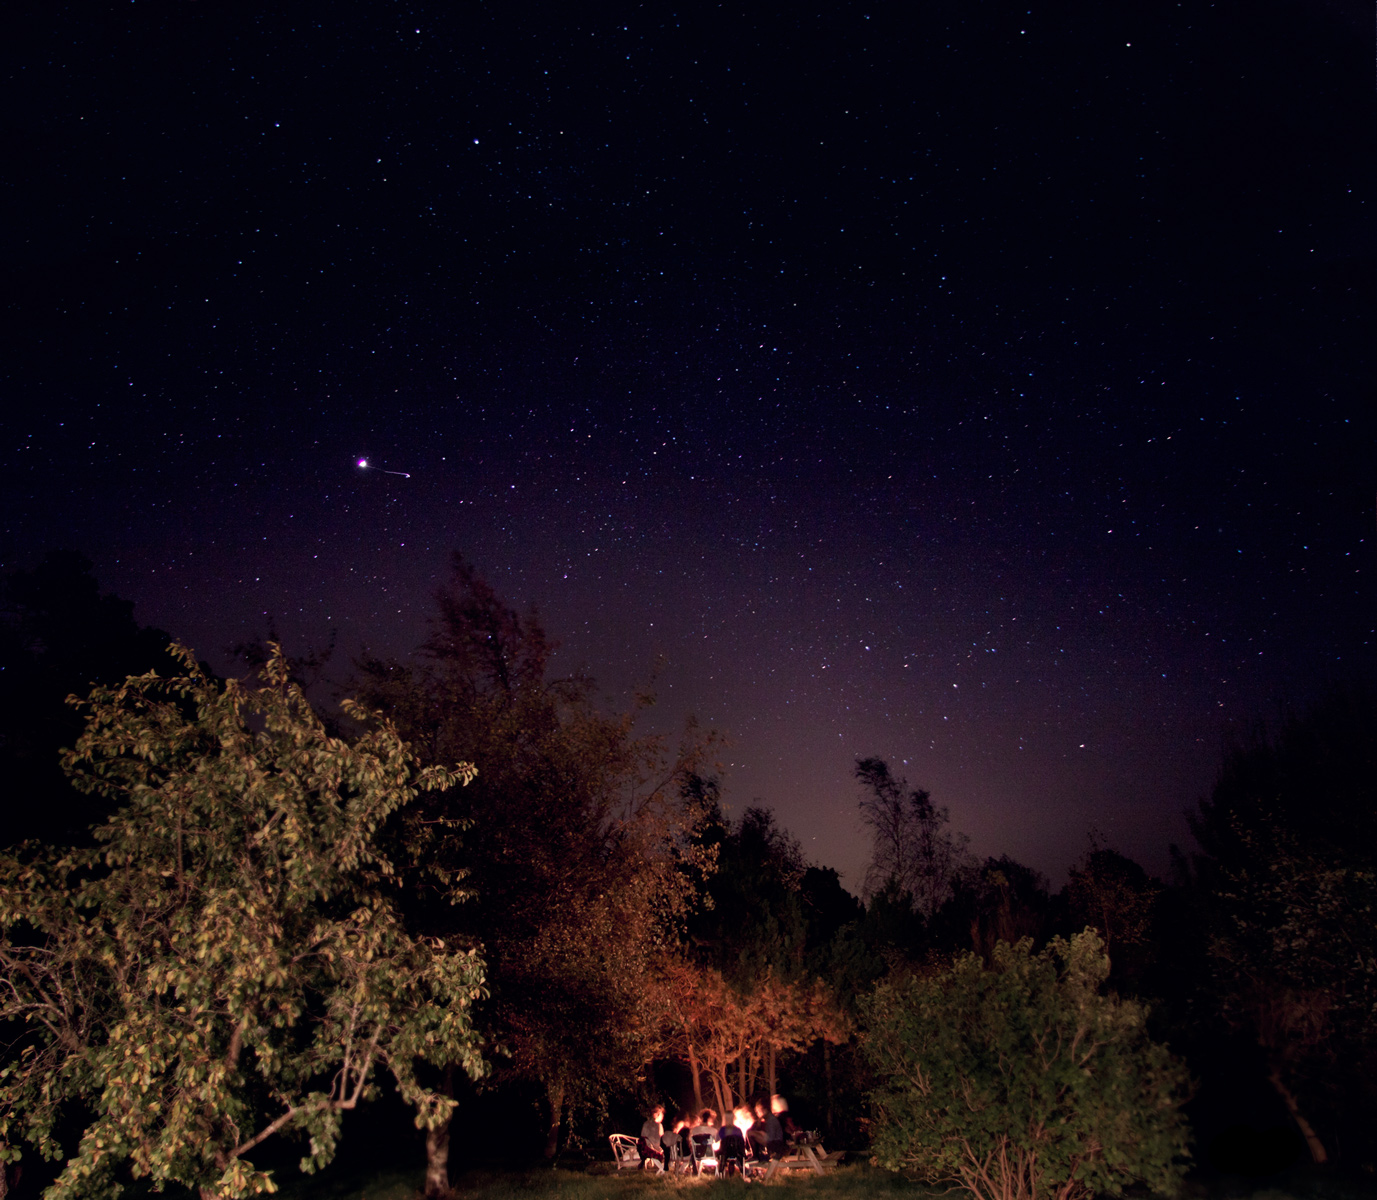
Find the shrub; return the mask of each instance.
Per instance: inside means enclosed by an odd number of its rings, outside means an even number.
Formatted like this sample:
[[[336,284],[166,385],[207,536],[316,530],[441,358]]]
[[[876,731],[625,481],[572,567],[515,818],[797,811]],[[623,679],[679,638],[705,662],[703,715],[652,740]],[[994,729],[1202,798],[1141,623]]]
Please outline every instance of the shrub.
[[[1110,967],[1100,939],[1089,930],[1034,955],[1029,941],[997,944],[989,965],[973,954],[963,955],[945,972],[884,983],[868,1001],[866,1052],[882,1083],[872,1092],[874,1161],[892,1170],[905,1169],[930,1182],[954,1182],[984,1200],[1076,1200],[1095,1193],[1120,1194],[1127,1184],[1140,1182],[1159,1192],[1173,1191],[1183,1175],[1188,1154],[1188,1129],[1180,1111],[1189,1083],[1183,1066],[1146,1034],[1144,1007],[1101,992]]]

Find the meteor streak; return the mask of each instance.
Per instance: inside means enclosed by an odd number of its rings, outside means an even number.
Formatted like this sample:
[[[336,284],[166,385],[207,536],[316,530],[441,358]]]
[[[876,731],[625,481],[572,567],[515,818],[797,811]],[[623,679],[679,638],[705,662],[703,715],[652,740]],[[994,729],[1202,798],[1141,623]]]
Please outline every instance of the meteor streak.
[[[410,473],[392,470],[372,465],[367,458],[360,458],[356,465],[361,469],[369,469],[410,479]]]

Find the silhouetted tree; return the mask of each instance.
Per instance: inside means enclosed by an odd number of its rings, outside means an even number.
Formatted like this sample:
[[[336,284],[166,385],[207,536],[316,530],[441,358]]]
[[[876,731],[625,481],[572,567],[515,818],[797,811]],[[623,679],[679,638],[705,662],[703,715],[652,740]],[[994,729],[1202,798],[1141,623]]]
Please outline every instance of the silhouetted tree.
[[[572,1110],[602,1104],[607,1094],[632,1082],[653,1051],[659,1021],[651,969],[678,941],[690,892],[680,871],[686,818],[678,790],[700,747],[692,736],[678,757],[668,755],[660,739],[635,736],[632,716],[606,717],[593,707],[590,681],[581,675],[551,678],[553,646],[536,614],[517,614],[456,554],[452,579],[440,592],[433,634],[410,665],[368,660],[361,664],[364,697],[390,714],[426,762],[471,761],[479,771],[470,787],[436,794],[406,813],[394,830],[411,897],[408,919],[427,933],[481,943],[490,969],[491,998],[480,1011],[487,1033],[510,1052],[495,1068],[498,1082],[525,1080],[539,1085],[547,1104],[545,1154],[554,1157],[562,1123]],[[428,1148],[432,1194],[446,1187],[447,1129],[438,1128]]]
[[[771,973],[786,979],[795,979],[806,970],[808,928],[802,887],[807,869],[798,841],[778,825],[771,810],[760,805],[749,807],[736,822],[723,813],[715,780],[694,779],[687,790],[697,809],[692,838],[711,865],[696,883],[707,903],[696,906],[688,918],[688,931],[695,961],[720,969],[730,981],[744,983]]]
[[[884,759],[873,757],[857,760],[855,775],[862,786],[861,815],[872,835],[872,853],[863,890],[867,899],[892,883],[900,892],[909,894],[918,913],[930,919],[954,893],[957,886],[974,865],[966,849],[968,838],[948,831],[949,811],[933,806],[928,790],[910,788],[906,779],[894,776]]]
[[[1320,1126],[1343,1127],[1370,1146],[1374,1096],[1372,1085],[1377,1028],[1377,927],[1369,915],[1377,910],[1377,702],[1368,692],[1338,692],[1271,734],[1259,730],[1250,744],[1231,752],[1209,800],[1202,803],[1191,825],[1204,853],[1195,860],[1214,971],[1213,991],[1221,1013],[1234,1027],[1248,1032],[1264,1056],[1267,1078],[1289,1111],[1317,1163],[1330,1157]]]
[[[1038,942],[1044,935],[1049,903],[1046,879],[1039,872],[1004,855],[997,859],[989,858],[976,876],[971,890],[973,911],[969,923],[971,948],[987,961],[991,961],[995,945],[1001,942],[1012,945],[1026,938]]]
[[[88,828],[109,814],[103,800],[76,792],[60,768],[60,750],[73,744],[83,728],[80,714],[66,703],[68,695],[85,696],[93,685],[112,686],[130,675],[156,669],[166,672],[177,669],[167,652],[172,636],[156,629],[141,627],[134,621],[132,603],[100,592],[90,561],[74,552],[54,552],[32,570],[15,572],[0,580],[0,779],[0,845],[13,845],[27,839],[60,844],[86,843]]]
[[[1111,963],[1111,983],[1119,989],[1136,993],[1143,975],[1155,959],[1155,912],[1164,887],[1136,862],[1114,850],[1096,846],[1070,871],[1064,897],[1068,932],[1077,932],[1087,927],[1095,929],[1103,941]]]

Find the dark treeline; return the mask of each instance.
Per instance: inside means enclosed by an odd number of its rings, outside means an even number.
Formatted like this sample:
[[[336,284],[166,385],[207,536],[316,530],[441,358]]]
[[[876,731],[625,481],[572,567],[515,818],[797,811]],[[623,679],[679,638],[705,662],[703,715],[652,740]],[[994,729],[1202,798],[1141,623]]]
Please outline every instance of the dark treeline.
[[[483,1062],[417,1051],[411,1093],[407,1066],[380,1083],[366,1137],[344,1139],[345,1158],[385,1140],[425,1157],[430,1195],[448,1191],[450,1157],[532,1159],[602,1153],[608,1131],[635,1129],[651,1104],[722,1111],[784,1092],[798,1121],[857,1151],[873,1143],[885,1085],[883,1058],[866,1049],[867,1030],[942,995],[1052,962],[1070,980],[1081,960],[1105,964],[1084,976],[1119,1015],[1146,1012],[1147,1033],[1188,1069],[1194,1162],[1200,1170],[1265,1175],[1302,1163],[1367,1174],[1377,1160],[1376,1040],[1377,708],[1370,692],[1342,690],[1226,752],[1214,791],[1193,810],[1194,851],[1176,852],[1170,879],[1156,879],[1113,847],[1092,843],[1058,892],[1037,871],[1006,856],[979,861],[931,795],[875,757],[855,763],[857,801],[874,846],[860,897],[846,891],[834,870],[810,862],[766,807],[731,815],[712,767],[713,735],[688,724],[678,745],[637,733],[634,713],[609,716],[595,707],[588,677],[552,677],[552,644],[536,614],[517,614],[457,555],[427,642],[405,661],[359,660],[338,684],[401,734],[418,771],[472,763],[476,776],[418,790],[371,833],[386,870],[368,876],[369,904],[396,914],[400,953],[466,955],[485,972],[460,1038],[481,1042]],[[88,716],[65,701],[145,672],[177,673],[167,634],[136,625],[130,604],[101,594],[87,561],[59,555],[4,581],[0,650],[0,764],[5,782],[6,943],[20,958],[53,934],[14,908],[15,880],[42,858],[36,846],[90,847],[92,826],[118,827],[118,804],[74,787],[59,764]],[[0,1194],[37,1195],[61,1167],[24,1152],[15,1092],[0,1098],[0,1151],[10,1156]],[[236,1194],[220,1162],[165,1175],[214,1196]],[[10,1064],[42,1042],[11,1005],[1,1051]],[[373,718],[356,711],[320,728],[321,744],[359,744]],[[52,1119],[64,1147],[79,1139],[89,1103],[76,1094]],[[265,1141],[260,1162],[281,1169],[303,1153],[287,1121],[281,1151]],[[268,1091],[247,1087],[245,1105],[271,1109]],[[140,1174],[136,1149],[122,1169]],[[250,661],[277,662],[265,646]]]

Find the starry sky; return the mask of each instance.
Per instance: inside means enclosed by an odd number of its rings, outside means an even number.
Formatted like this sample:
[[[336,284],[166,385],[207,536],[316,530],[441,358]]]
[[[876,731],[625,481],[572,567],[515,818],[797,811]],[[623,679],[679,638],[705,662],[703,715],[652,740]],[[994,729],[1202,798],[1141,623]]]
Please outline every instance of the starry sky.
[[[425,637],[434,594],[457,548],[516,606],[537,605],[568,667],[587,667],[614,708],[654,675],[653,728],[676,731],[690,712],[730,737],[722,756],[727,801],[770,804],[810,857],[858,885],[866,853],[851,773],[856,756],[880,754],[946,806],[979,855],[1009,853],[1059,880],[1093,834],[1158,871],[1186,832],[1182,811],[1209,789],[1225,738],[1374,666],[1373,114],[1371,8],[1346,0],[1228,3],[638,5],[301,3],[255,14],[238,5],[19,3],[5,14],[4,353],[0,365],[0,567],[26,567],[55,547],[83,550],[101,581],[224,670],[233,644],[275,628],[297,652],[338,637],[334,676],[361,650],[403,655]]]

